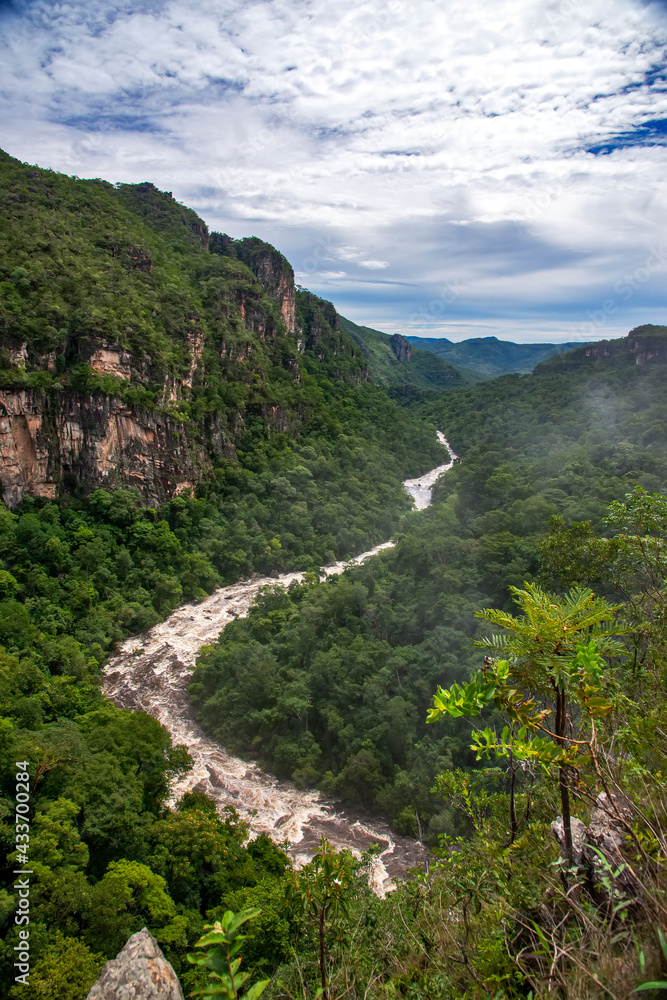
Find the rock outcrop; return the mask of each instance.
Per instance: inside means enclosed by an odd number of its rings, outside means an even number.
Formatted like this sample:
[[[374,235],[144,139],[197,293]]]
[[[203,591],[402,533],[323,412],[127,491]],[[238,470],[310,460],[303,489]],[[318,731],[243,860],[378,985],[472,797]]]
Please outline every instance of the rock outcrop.
[[[412,358],[413,354],[411,346],[407,339],[400,335],[396,334],[391,337],[391,347],[398,361],[402,363],[409,362]]]
[[[255,237],[238,240],[234,240],[226,234],[211,232],[209,248],[214,253],[239,259],[252,270],[258,282],[279,307],[281,317],[289,334],[297,333],[294,274],[293,269],[285,257],[272,246]]]
[[[635,898],[641,894],[641,887],[624,859],[623,844],[628,832],[626,822],[630,823],[632,817],[629,799],[616,795],[612,803],[603,791],[597,796],[588,827],[578,818],[571,819],[571,828],[573,847],[573,861],[576,866],[587,871],[591,885],[598,895],[608,896],[612,883],[616,890]],[[551,823],[552,832],[563,851],[565,842],[562,816]]]
[[[145,928],[131,937],[116,958],[107,962],[98,979],[89,992],[87,1000],[184,1000],[180,983],[171,965],[167,962],[154,937]]]
[[[294,278],[292,268],[278,252],[272,249],[267,249],[254,256],[252,263],[252,269],[259,282],[269,294],[279,305],[281,316],[288,332],[293,335],[296,331]]]
[[[160,503],[174,494],[182,482],[197,482],[210,466],[210,459],[201,446],[191,438],[180,423],[158,412],[143,411],[112,397],[64,392],[53,397],[34,390],[0,390],[0,476],[4,502],[10,507],[17,506],[26,492],[36,496],[53,497],[63,488],[70,489],[83,482],[89,487],[137,486],[151,503]],[[228,446],[222,432],[218,430],[220,453]]]

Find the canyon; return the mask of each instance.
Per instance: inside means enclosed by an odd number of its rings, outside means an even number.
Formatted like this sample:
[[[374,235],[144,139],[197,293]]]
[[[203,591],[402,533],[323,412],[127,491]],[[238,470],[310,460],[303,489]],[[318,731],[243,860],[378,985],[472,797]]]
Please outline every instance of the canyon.
[[[358,809],[349,809],[314,790],[301,790],[288,781],[279,781],[253,763],[227,753],[223,747],[207,737],[194,718],[186,690],[200,647],[215,642],[221,630],[234,618],[246,616],[255,597],[263,587],[286,586],[303,578],[303,573],[292,573],[273,578],[259,576],[219,589],[199,604],[186,604],[145,634],[127,639],[104,669],[104,694],[117,706],[148,712],[167,728],[175,744],[185,745],[193,760],[192,770],[171,788],[172,804],[188,790],[203,791],[215,801],[219,810],[232,806],[254,834],[265,833],[285,847],[297,866],[306,863],[314,854],[322,836],[337,848],[347,848],[358,854],[376,842],[383,850],[372,859],[371,884],[379,896],[391,889],[394,880],[425,861],[427,853],[419,841],[397,835],[387,823]],[[431,490],[439,476],[451,469],[457,458],[441,431],[437,437],[450,453],[450,461],[403,485],[419,511],[431,503]],[[394,545],[390,540],[346,562],[341,562],[322,568],[322,576],[336,575]]]

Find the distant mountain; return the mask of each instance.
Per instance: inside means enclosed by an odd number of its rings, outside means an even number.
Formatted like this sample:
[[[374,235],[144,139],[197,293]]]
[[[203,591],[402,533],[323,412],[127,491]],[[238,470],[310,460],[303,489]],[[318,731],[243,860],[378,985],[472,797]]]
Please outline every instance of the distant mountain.
[[[667,325],[646,324],[635,328],[624,338],[596,342],[581,346],[561,356],[552,356],[539,365],[539,372],[561,372],[566,373],[583,368],[595,371],[599,368],[609,371],[617,369],[644,365],[652,362],[663,363],[667,362]]]
[[[418,348],[428,351],[466,371],[475,373],[483,380],[514,372],[525,373],[531,372],[538,363],[555,354],[569,351],[584,346],[581,342],[556,344],[517,344],[512,342],[502,341],[495,337],[469,339],[458,343],[452,342],[445,338],[433,339],[408,336],[407,340]]]
[[[361,349],[371,374],[373,381],[388,388],[410,387],[420,390],[454,389],[477,382],[480,378],[471,372],[463,372],[449,361],[430,351],[422,350],[422,344],[415,346],[409,343],[409,339],[397,334],[391,335],[366,327],[358,325],[340,316],[340,327]]]

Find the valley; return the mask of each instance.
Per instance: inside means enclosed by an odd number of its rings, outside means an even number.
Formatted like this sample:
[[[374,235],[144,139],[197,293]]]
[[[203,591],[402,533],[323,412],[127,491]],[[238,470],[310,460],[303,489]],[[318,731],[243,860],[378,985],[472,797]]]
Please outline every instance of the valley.
[[[260,238],[211,233],[201,217],[149,183],[114,185],[45,171],[2,154],[0,261],[0,743],[5,860],[0,898],[0,989],[12,1000],[33,1000],[11,977],[15,941],[15,761],[30,766],[31,946],[39,998],[79,1000],[132,934],[147,926],[187,992],[204,987],[207,973],[187,960],[206,926],[230,911],[256,911],[243,947],[244,968],[268,981],[267,998],[318,997],[324,980],[331,998],[495,997],[507,1000],[548,995],[553,978],[562,996],[627,998],[643,976],[663,974],[658,927],[664,911],[665,607],[667,516],[667,327],[644,323],[621,337],[539,355],[482,340],[455,345],[466,365],[340,317],[333,304],[298,286],[286,257]],[[541,625],[570,629],[569,609],[595,601],[609,634],[584,621],[585,649],[560,640],[545,655]],[[553,830],[565,801],[586,844],[569,867]],[[524,629],[531,642],[502,660],[506,639],[490,637],[494,621],[508,637]],[[544,617],[527,631],[517,617],[517,601]],[[610,872],[601,881],[598,848]]]

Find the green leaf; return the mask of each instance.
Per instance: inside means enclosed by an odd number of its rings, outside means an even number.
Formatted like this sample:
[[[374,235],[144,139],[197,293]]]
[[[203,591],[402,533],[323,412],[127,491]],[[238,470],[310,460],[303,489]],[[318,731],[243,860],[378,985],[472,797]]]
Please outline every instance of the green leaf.
[[[259,981],[252,986],[250,988],[244,995],[244,1000],[256,1000],[264,991],[270,981],[268,978],[267,980]]]

